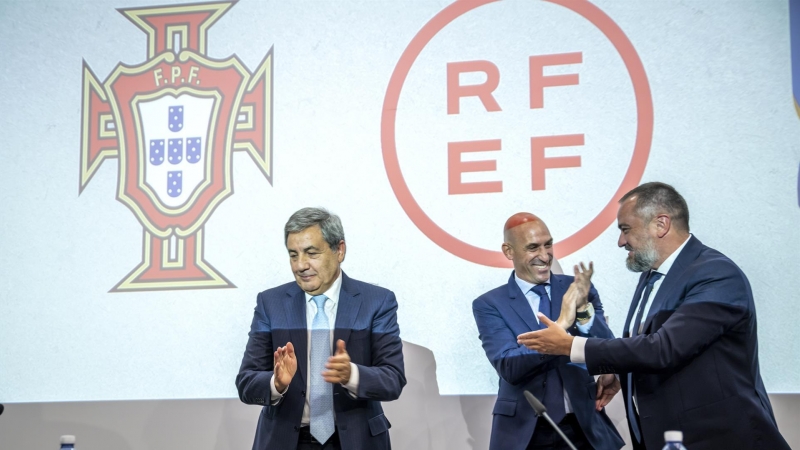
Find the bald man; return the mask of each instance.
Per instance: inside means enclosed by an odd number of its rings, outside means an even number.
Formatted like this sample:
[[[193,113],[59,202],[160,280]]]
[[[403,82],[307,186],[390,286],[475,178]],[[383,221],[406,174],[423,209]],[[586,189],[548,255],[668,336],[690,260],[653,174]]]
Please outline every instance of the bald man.
[[[569,449],[545,420],[539,420],[525,400],[523,392],[528,390],[544,403],[550,415],[567,437],[580,449],[618,450],[625,444],[603,409],[620,388],[614,375],[600,377],[597,384],[584,365],[572,364],[567,356],[546,356],[517,343],[520,334],[543,328],[537,316],[541,312],[553,320],[570,333],[577,336],[610,338],[614,336],[607,326],[598,294],[590,282],[591,268],[575,267],[575,276],[553,275],[553,240],[545,223],[532,213],[517,213],[505,222],[502,250],[506,257],[513,262],[514,268],[507,283],[484,294],[473,302],[473,311],[485,353],[500,377],[498,397],[494,408],[490,450]]]

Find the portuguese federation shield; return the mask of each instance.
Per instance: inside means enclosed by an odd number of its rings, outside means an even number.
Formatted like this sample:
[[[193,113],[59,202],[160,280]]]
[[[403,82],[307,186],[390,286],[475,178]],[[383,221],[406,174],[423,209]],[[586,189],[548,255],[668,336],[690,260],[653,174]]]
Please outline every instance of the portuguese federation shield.
[[[219,204],[232,193],[232,153],[237,150],[247,151],[271,183],[272,69],[272,50],[252,74],[235,55],[224,59],[206,57],[207,29],[232,6],[232,2],[216,2],[119,10],[148,35],[148,57],[143,63],[133,66],[119,63],[105,81],[100,83],[84,61],[81,154],[81,192],[104,159],[119,158],[117,198],[131,210],[144,228],[142,262],[120,281],[111,291],[186,289],[234,286],[208,263],[203,256],[204,225]]]

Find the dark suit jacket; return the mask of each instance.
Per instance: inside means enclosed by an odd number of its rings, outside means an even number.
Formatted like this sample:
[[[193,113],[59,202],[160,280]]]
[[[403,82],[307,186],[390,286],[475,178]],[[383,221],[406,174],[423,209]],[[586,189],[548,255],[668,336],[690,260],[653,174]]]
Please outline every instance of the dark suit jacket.
[[[586,363],[590,373],[632,373],[637,396],[643,439],[647,449],[658,449],[664,445],[663,433],[667,430],[683,430],[685,445],[691,450],[722,449],[790,449],[777,429],[770,402],[759,372],[756,314],[750,285],[744,273],[728,258],[691,237],[675,261],[659,288],[639,336],[629,338],[629,326],[644,287],[647,272],[642,274],[627,317],[623,339],[588,339],[585,349]],[[627,376],[621,376],[624,391],[628,391]]]
[[[397,400],[405,383],[402,344],[396,319],[397,302],[393,293],[386,289],[352,279],[343,273],[334,333],[334,342],[343,339],[352,362],[359,366],[359,383],[357,397],[353,398],[345,388],[335,383],[333,388],[336,424],[343,450],[377,450],[390,449],[389,425],[379,402]],[[305,400],[308,372],[308,344],[306,318],[306,301],[304,293],[294,281],[262,292],[258,296],[248,341],[236,383],[241,401],[248,404],[264,405],[258,423],[253,450],[292,450],[296,448]],[[270,405],[274,349],[292,341],[297,356],[298,370],[281,402],[276,405]]]
[[[541,329],[525,296],[521,291],[512,272],[509,282],[484,294],[473,302],[473,310],[483,347],[490,362],[500,376],[498,397],[494,408],[490,450],[524,450],[530,441],[538,419],[522,394],[527,389],[540,400],[544,398],[546,371],[557,370],[568,393],[574,413],[590,444],[597,450],[618,450],[625,444],[604,411],[600,412],[595,411],[596,384],[583,365],[570,363],[568,357],[542,355],[517,343],[517,336],[525,332]],[[589,298],[595,309],[596,316],[590,331],[592,335],[607,338],[614,337],[606,324],[598,293],[592,285]],[[573,276],[551,275],[551,307],[553,311],[560,311],[562,297],[573,280]],[[575,335],[582,335],[574,325],[570,332]]]

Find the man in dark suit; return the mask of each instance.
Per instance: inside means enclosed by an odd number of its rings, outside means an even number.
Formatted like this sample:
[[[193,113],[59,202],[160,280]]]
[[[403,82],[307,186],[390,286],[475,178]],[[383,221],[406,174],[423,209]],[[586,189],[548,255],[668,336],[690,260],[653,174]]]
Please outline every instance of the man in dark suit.
[[[500,377],[498,397],[494,407],[490,450],[563,449],[569,448],[544,419],[539,420],[526,401],[523,393],[527,390],[543,401],[553,419],[579,449],[618,450],[624,443],[603,409],[617,391],[604,389],[605,385],[613,385],[613,380],[599,383],[599,389],[583,365],[569,363],[569,358],[561,356],[545,356],[518,344],[517,335],[542,328],[535,315],[540,312],[558,320],[559,326],[575,334],[586,336],[614,337],[606,324],[598,294],[583,272],[576,275],[581,278],[573,284],[573,276],[551,274],[553,238],[543,221],[530,213],[519,213],[509,218],[505,225],[503,251],[506,257],[513,261],[514,269],[507,283],[484,294],[473,302],[473,311],[486,355]],[[588,296],[588,301],[578,306],[577,301]]]
[[[685,201],[672,186],[662,183],[646,183],[622,196],[618,213],[619,245],[629,251],[626,263],[631,271],[642,272],[627,318],[622,339],[586,339],[569,336],[550,321],[546,330],[521,336],[521,341],[530,348],[553,355],[569,355],[573,362],[585,362],[590,373],[619,373],[623,384],[634,449],[659,449],[664,443],[663,433],[668,430],[682,430],[686,447],[693,450],[732,449],[790,449],[777,428],[770,402],[759,372],[756,314],[750,285],[745,275],[730,259],[703,244],[689,233],[689,212]]]
[[[258,422],[253,449],[258,450],[386,450],[390,449],[389,425],[379,402],[397,399],[406,383],[399,330],[396,318],[397,302],[391,291],[349,278],[341,269],[346,249],[343,230],[339,217],[319,208],[304,208],[293,214],[285,226],[285,241],[295,281],[261,292],[258,296],[248,341],[236,383],[241,401],[248,404],[264,405]]]

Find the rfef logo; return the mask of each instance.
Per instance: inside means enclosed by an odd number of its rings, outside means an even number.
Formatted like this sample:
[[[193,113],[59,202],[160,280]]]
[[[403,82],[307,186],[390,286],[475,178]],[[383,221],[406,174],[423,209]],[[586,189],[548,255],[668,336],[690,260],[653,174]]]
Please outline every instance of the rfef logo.
[[[81,193],[104,160],[111,158],[119,159],[117,198],[131,210],[143,226],[143,261],[110,291],[185,289],[235,287],[204,259],[204,225],[217,206],[232,193],[232,154],[236,149],[248,152],[268,181],[272,183],[272,48],[252,74],[235,55],[225,59],[213,59],[206,55],[207,31],[234,3],[224,2],[118,10],[147,34],[147,61],[133,67],[119,63],[102,84],[84,61],[80,176]]]
[[[496,267],[512,267],[499,248],[501,224],[513,213],[527,210],[543,217],[556,237],[555,256],[570,255],[595,239],[615,221],[618,198],[640,183],[648,159],[653,133],[653,106],[648,78],[635,48],[620,27],[604,12],[587,0],[508,1],[466,0],[453,2],[422,27],[403,52],[390,79],[383,104],[381,137],[384,163],[394,194],[412,222],[431,240],[451,254],[474,263]]]

